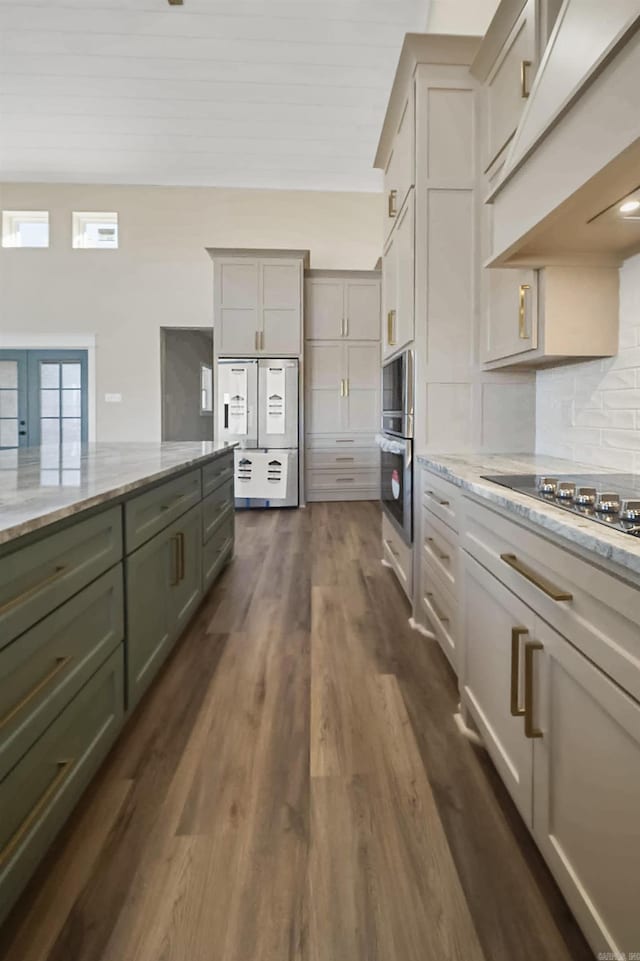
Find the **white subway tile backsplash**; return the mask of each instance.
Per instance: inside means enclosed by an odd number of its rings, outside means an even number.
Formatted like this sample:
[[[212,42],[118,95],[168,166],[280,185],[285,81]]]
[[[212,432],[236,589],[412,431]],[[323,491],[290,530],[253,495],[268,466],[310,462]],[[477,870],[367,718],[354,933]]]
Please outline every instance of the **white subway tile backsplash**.
[[[536,450],[540,453],[558,456],[623,471],[640,472],[640,255],[626,262],[621,271],[619,352],[617,357],[539,371],[536,377]]]

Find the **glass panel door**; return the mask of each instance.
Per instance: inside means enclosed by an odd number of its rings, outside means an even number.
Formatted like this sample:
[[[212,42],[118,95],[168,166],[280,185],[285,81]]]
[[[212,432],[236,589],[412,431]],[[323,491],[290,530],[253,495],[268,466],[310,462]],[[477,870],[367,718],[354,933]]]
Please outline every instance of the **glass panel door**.
[[[25,351],[6,351],[0,351],[0,449],[14,449],[28,444],[27,427],[27,356]]]

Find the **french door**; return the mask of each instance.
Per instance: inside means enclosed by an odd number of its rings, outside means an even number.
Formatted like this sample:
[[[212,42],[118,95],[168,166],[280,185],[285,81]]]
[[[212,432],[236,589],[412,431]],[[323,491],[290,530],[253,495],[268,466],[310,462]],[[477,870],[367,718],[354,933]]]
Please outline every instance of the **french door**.
[[[42,445],[78,445],[88,440],[88,416],[87,351],[80,350],[0,350],[0,449]]]

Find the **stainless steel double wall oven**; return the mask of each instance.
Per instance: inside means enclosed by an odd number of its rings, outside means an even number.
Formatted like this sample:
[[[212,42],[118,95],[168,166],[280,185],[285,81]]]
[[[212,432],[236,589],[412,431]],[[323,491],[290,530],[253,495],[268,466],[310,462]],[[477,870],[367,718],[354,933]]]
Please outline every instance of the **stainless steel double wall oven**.
[[[382,430],[378,440],[381,451],[381,501],[386,514],[407,543],[413,543],[413,506],[412,499],[413,477],[414,364],[413,351],[406,350],[384,364],[382,372]]]

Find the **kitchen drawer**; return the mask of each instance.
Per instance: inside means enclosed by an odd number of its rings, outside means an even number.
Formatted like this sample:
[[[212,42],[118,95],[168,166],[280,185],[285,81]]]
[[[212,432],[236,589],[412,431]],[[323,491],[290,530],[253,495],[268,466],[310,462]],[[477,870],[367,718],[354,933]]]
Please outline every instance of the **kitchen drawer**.
[[[233,514],[234,508],[234,482],[232,478],[218,487],[214,492],[204,499],[202,506],[202,521],[203,543],[207,542],[212,536],[220,525],[225,517]]]
[[[413,590],[413,555],[412,546],[407,544],[384,514],[383,513],[382,521],[383,559],[394,571],[407,596],[411,601]]]
[[[43,537],[0,558],[0,649],[122,559],[122,527],[120,507],[115,507],[83,520],[76,520],[70,526]]]
[[[212,462],[206,465],[202,469],[202,492],[204,498],[226,482],[233,479],[234,473],[234,455],[232,450],[227,454],[222,455]]]
[[[449,591],[454,592],[457,578],[457,564],[458,538],[454,531],[423,506],[422,518],[423,522],[423,549],[425,558],[439,573]]]
[[[312,470],[319,469],[326,469],[349,470],[362,468],[379,470],[380,464],[380,448],[362,448],[352,447],[348,449],[310,450],[307,454],[306,461],[307,467]]]
[[[421,574],[421,600],[424,611],[436,637],[453,668],[457,672],[456,648],[458,635],[458,610],[456,598],[446,584],[439,569],[425,556],[423,560]]]
[[[443,479],[439,476],[427,470],[423,470],[422,483],[422,506],[433,513],[441,520],[455,531],[458,532],[457,508],[461,490],[453,484]]]
[[[8,772],[44,731],[124,637],[123,565],[119,563],[0,652],[0,780]]]
[[[379,469],[353,469],[350,465],[346,465],[338,470],[306,470],[306,476],[307,488],[313,491],[361,489],[375,489],[379,483]]]
[[[310,451],[317,450],[330,450],[341,451],[350,450],[354,448],[371,448],[376,446],[376,437],[375,433],[344,433],[332,435],[310,434],[306,436],[305,445],[308,457]]]
[[[0,783],[0,918],[4,917],[71,811],[113,742],[121,726],[124,710],[123,690],[124,678],[123,649],[120,645],[79,692],[31,749]]]
[[[168,481],[132,499],[125,504],[125,534],[126,552],[130,553],[149,540],[201,500],[202,492],[201,471],[198,469]]]
[[[233,513],[221,522],[213,535],[203,547],[203,587],[205,591],[210,588],[227,562],[232,557],[234,540],[234,518]]]
[[[544,620],[572,643],[623,688],[640,701],[640,589],[609,573],[477,501],[465,497],[465,531],[461,546]]]

